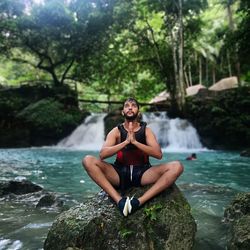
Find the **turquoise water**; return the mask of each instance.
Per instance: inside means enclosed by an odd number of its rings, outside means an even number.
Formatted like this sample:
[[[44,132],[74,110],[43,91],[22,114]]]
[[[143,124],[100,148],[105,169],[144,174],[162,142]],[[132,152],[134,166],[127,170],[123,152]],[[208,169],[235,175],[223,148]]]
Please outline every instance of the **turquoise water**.
[[[197,152],[198,158],[196,161],[184,161],[189,153],[182,153],[164,152],[164,156],[161,161],[151,160],[152,164],[166,161],[179,160],[184,164],[185,170],[182,176],[178,179],[177,184],[183,192],[190,204],[192,209],[192,213],[197,223],[198,227],[196,239],[195,250],[213,249],[226,249],[226,232],[227,228],[223,221],[224,208],[228,205],[237,192],[250,192],[249,176],[250,172],[250,158],[239,157],[239,152],[212,151],[205,151],[201,152]],[[87,198],[92,196],[100,190],[98,186],[93,183],[83,170],[81,164],[81,160],[85,154],[92,154],[97,155],[97,152],[78,151],[53,148],[31,148],[27,149],[0,149],[0,180],[8,180],[25,178],[40,185],[45,189],[50,191],[57,192],[64,201],[67,207],[82,202]],[[56,216],[61,212],[57,209],[37,209],[25,200],[16,202],[0,198],[0,250],[11,249],[42,249],[44,240],[51,225]]]

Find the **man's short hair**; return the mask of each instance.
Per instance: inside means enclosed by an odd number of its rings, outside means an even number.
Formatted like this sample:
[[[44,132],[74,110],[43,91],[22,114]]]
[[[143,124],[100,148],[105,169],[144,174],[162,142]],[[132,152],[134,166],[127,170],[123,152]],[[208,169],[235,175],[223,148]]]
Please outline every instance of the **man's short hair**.
[[[126,99],[123,103],[123,108],[126,102],[134,102],[137,106],[139,110],[139,104],[137,100],[134,98],[130,97]]]

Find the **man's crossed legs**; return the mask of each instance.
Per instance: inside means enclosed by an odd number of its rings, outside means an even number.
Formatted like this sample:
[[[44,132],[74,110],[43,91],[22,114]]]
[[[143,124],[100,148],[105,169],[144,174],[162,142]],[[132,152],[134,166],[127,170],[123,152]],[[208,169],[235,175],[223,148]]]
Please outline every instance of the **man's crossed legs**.
[[[122,197],[115,188],[115,187],[120,185],[120,180],[119,176],[115,170],[112,165],[93,156],[88,155],[84,158],[82,163],[88,174],[116,203],[121,213],[125,216],[136,211],[139,207],[152,198],[173,184],[183,171],[183,166],[179,161],[175,161],[154,166],[150,167],[142,176],[141,181],[141,186],[153,184],[141,197],[137,198]]]

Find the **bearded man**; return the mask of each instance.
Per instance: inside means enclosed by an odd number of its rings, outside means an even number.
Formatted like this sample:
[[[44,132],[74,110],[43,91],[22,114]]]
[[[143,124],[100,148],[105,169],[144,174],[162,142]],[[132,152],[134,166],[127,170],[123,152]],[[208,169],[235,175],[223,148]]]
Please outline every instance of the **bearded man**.
[[[128,98],[123,105],[122,114],[124,117],[124,122],[111,130],[108,134],[100,152],[100,158],[88,155],[83,160],[83,165],[89,176],[114,200],[123,216],[126,216],[133,213],[141,207],[146,202],[173,184],[183,171],[183,165],[178,161],[163,163],[152,166],[149,161],[149,157],[153,157],[157,159],[162,159],[162,153],[161,148],[154,134],[151,129],[147,127],[145,122],[138,122],[139,110],[139,105],[136,99],[132,98]],[[145,186],[144,185],[154,184],[140,197],[123,197],[123,191],[131,187]],[[116,161],[112,164],[103,160],[107,158],[116,154]],[[122,190],[122,194],[118,192],[118,189]]]

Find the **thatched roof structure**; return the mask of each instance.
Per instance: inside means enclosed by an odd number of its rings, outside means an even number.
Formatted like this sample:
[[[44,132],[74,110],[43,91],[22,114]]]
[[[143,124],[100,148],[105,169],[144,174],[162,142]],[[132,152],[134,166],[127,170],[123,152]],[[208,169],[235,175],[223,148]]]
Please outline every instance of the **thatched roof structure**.
[[[152,99],[151,100],[149,103],[155,103],[155,104],[164,102],[168,100],[169,102],[170,98],[170,94],[165,90],[166,91],[163,91],[156,96]],[[190,87],[189,86],[186,90],[187,92],[187,96],[189,96],[197,94],[200,88],[201,89],[206,88],[206,87],[200,84],[196,85],[194,85]]]
[[[200,89],[206,89],[206,88],[205,86],[201,84],[196,84],[198,85],[194,85],[187,88],[186,89],[187,96],[191,96],[196,94],[198,93]]]
[[[214,84],[209,88],[209,90],[214,91],[221,91],[227,89],[233,88],[237,88],[238,86],[238,82],[237,77],[233,76],[235,77],[230,77],[221,79],[221,80]],[[170,94],[165,90],[160,93],[151,100],[150,103],[155,103],[155,104],[164,102],[168,100],[170,100]],[[186,90],[187,96],[190,96],[195,95],[198,93],[200,89],[206,89],[206,87],[205,86],[201,84],[197,84],[189,87]]]
[[[151,100],[149,103],[160,103],[170,99],[170,95],[166,90],[160,93],[152,99]]]
[[[237,88],[238,86],[238,81],[237,77],[233,76],[235,77],[230,77],[221,79],[221,80],[214,84],[209,88],[209,90],[216,91],[221,91],[226,89]]]

